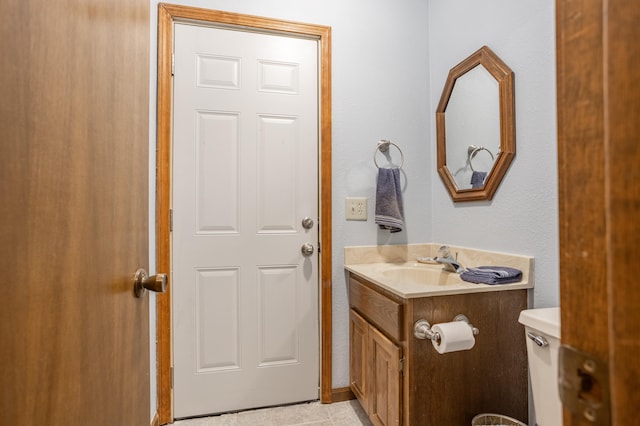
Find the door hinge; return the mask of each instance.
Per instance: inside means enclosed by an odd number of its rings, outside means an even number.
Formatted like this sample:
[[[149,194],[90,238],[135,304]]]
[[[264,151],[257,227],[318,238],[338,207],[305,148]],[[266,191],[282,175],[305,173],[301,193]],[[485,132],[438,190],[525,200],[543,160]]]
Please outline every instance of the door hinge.
[[[610,426],[610,406],[609,367],[607,363],[589,354],[563,344],[559,350],[558,378],[560,398],[564,406],[575,414],[587,420],[595,426]]]
[[[170,215],[169,213],[170,219],[169,217],[170,225],[170,232],[174,231],[173,230],[173,211],[174,210],[170,209]]]
[[[399,361],[399,370],[404,376],[404,371],[405,359],[403,356]]]
[[[172,53],[171,60],[171,75],[174,76],[175,74],[175,55],[176,54]]]

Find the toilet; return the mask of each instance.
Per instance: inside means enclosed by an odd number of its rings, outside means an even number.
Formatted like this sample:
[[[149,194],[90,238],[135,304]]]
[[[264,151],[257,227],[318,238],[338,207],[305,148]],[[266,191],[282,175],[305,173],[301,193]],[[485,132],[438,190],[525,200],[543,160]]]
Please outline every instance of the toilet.
[[[562,407],[559,395],[558,384],[558,355],[560,343],[560,307],[543,308],[524,310],[519,314],[519,322],[524,325],[525,329],[529,369],[536,426],[562,426]]]

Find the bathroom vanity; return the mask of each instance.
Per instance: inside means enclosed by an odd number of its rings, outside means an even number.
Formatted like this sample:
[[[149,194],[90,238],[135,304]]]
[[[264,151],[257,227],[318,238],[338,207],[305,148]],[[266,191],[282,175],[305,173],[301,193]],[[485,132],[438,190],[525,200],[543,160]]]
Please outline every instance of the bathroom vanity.
[[[534,285],[531,280],[533,260],[527,257],[482,252],[452,247],[463,266],[496,265],[517,267],[523,271],[523,281],[516,283],[490,286],[463,282],[457,274],[442,271],[442,265],[427,265],[415,262],[417,257],[430,255],[438,247],[428,245],[353,247],[345,248],[345,268],[348,272],[350,315],[350,387],[375,425],[468,425],[476,414],[497,413],[526,421],[528,417],[527,359],[524,332],[518,321],[518,314],[527,307],[527,292]],[[439,354],[430,341],[414,337],[414,324],[421,319],[427,320],[431,325],[453,321],[457,314],[464,314],[478,331],[473,349]]]

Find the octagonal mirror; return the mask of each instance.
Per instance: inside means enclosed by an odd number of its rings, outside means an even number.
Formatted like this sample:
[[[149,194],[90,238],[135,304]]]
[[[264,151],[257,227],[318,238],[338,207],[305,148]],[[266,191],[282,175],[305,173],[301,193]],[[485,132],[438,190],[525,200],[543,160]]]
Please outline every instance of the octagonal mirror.
[[[450,70],[436,112],[437,152],[437,166],[439,174],[454,201],[491,200],[505,175],[515,155],[515,136],[514,75],[510,68],[486,46],[484,46]]]

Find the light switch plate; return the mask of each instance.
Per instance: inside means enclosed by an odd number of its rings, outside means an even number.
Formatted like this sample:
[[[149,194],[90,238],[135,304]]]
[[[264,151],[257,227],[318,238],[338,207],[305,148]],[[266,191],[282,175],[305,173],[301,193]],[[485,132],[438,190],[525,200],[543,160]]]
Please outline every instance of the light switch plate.
[[[347,197],[346,199],[345,212],[346,220],[358,220],[367,221],[367,197]]]

